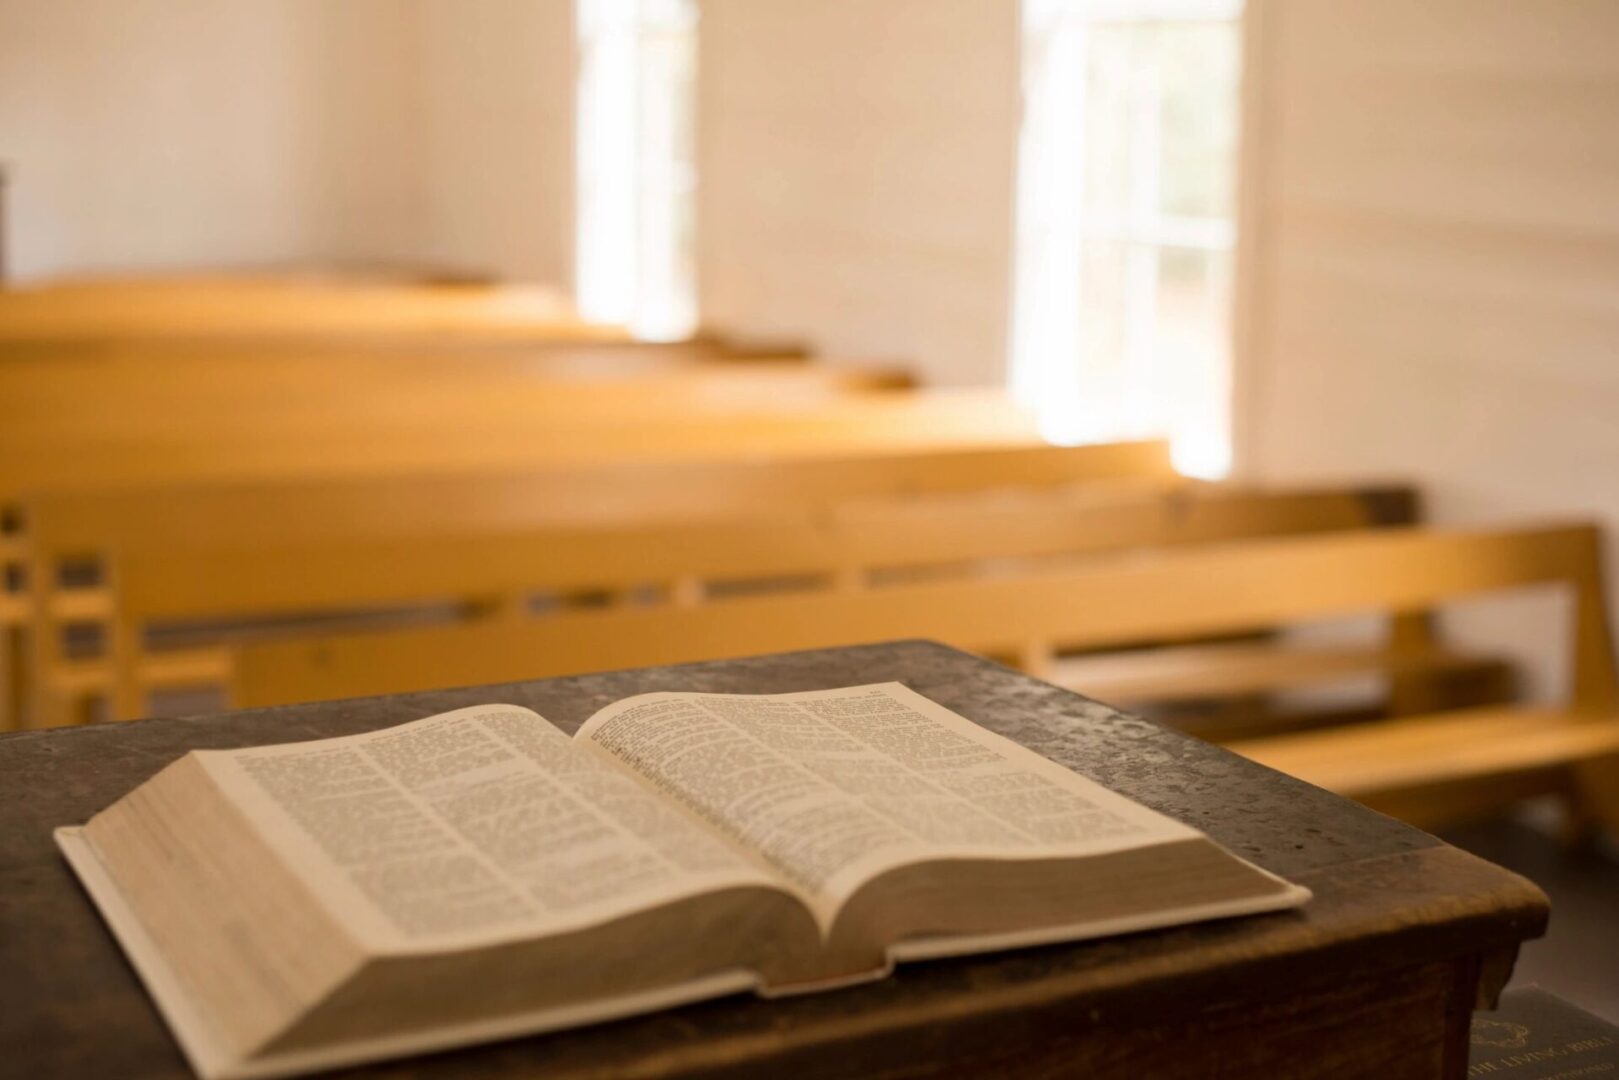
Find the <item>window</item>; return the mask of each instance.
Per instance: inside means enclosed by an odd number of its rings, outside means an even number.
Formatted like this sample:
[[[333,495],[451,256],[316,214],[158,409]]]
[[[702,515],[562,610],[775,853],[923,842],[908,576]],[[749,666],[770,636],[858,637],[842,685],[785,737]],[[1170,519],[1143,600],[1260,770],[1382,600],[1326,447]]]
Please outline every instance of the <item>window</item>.
[[[580,311],[588,319],[628,325],[638,337],[668,340],[689,334],[695,326],[694,133],[697,16],[695,0],[576,0],[578,46],[576,293]]]
[[[1019,153],[1018,224],[1012,348],[1012,392],[1039,411],[1043,430],[1056,442],[1075,442],[1164,435],[1172,439],[1177,467],[1192,475],[1218,477],[1230,470],[1230,390],[1236,145],[1239,113],[1240,0],[1024,0],[1024,116]]]

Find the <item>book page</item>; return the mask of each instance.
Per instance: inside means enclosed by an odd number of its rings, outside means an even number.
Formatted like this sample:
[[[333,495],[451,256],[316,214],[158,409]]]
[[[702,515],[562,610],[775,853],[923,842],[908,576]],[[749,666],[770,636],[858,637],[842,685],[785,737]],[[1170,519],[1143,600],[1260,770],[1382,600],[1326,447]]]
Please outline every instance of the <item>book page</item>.
[[[895,682],[834,690],[775,695],[649,694],[627,699],[601,710],[575,735],[604,749],[743,846],[754,850],[811,898],[824,927],[830,925],[841,902],[870,877],[905,863],[951,857],[1026,858],[1069,857],[1196,836],[1195,830],[1164,817],[958,715]]]
[[[474,707],[351,737],[229,751],[199,751],[204,766],[327,903],[379,953],[467,947],[577,928],[670,900],[732,885],[781,886],[768,870],[598,756],[585,751],[531,710],[504,704]]]

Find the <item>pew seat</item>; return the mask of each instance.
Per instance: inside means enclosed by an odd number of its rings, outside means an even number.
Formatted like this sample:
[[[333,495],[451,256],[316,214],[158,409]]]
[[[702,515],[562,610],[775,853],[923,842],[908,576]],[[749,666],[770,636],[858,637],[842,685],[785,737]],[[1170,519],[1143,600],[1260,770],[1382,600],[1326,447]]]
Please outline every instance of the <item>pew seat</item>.
[[[1508,656],[1448,645],[1431,629],[1397,646],[1384,641],[1338,646],[1293,645],[1270,634],[1249,642],[1171,643],[1118,651],[1057,658],[1042,674],[1054,683],[1208,738],[1225,742],[1281,732],[1354,722],[1377,716],[1511,701],[1518,693],[1517,669]]]
[[[1050,674],[1059,684],[1085,688],[1089,695],[1114,704],[1187,701],[1212,696],[1233,696],[1277,691],[1369,676],[1396,677],[1417,672],[1432,673],[1450,670],[1467,670],[1478,662],[1478,653],[1430,643],[1418,648],[1396,648],[1381,644],[1327,647],[1290,647],[1267,641],[1178,646],[1092,656],[1066,657],[1054,662]]]
[[[1609,765],[1619,760],[1619,713],[1595,713],[1569,708],[1504,707],[1374,721],[1340,728],[1233,742],[1230,748],[1250,759],[1422,826],[1439,827],[1467,816],[1475,806],[1500,807],[1504,793],[1514,798],[1568,791],[1567,769],[1588,763]],[[1619,772],[1609,768],[1603,783],[1591,794],[1619,809]]]

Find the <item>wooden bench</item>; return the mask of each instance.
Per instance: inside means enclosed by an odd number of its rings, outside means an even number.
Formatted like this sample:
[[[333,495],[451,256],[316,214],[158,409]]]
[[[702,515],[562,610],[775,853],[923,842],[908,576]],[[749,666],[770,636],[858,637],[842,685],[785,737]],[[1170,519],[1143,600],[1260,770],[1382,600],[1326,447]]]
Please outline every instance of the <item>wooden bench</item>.
[[[681,361],[624,375],[589,367],[557,373],[548,362],[502,352],[475,360],[399,355],[326,363],[318,357],[269,357],[242,366],[208,361],[20,363],[0,366],[0,399],[8,403],[0,444],[8,454],[82,453],[87,447],[143,442],[286,438],[290,433],[352,430],[401,435],[426,428],[478,424],[488,429],[515,423],[579,428],[582,421],[669,424],[672,415],[694,426],[712,417],[723,424],[743,410],[804,411],[868,396],[882,396],[903,409],[910,400],[908,375],[894,368],[835,365],[709,363]],[[924,410],[932,396],[917,397]],[[998,399],[986,407],[1003,409]]]
[[[825,507],[863,498],[1101,484],[1159,487],[1179,483],[1161,440],[1077,447],[1023,446],[966,450],[776,457],[664,463],[617,463],[529,471],[470,472],[445,468],[421,475],[329,477],[258,483],[147,485],[109,490],[55,491],[0,507],[1,537],[17,571],[1,596],[15,637],[27,627],[36,671],[59,667],[61,628],[74,621],[103,621],[111,611],[106,597],[84,592],[62,600],[64,574],[123,549],[134,551],[174,544],[219,548],[310,544],[348,538],[394,541],[405,535],[464,534],[582,523]],[[15,725],[22,690],[15,682],[7,699]],[[32,697],[48,693],[46,682],[35,680]],[[42,701],[34,714],[52,712]]]
[[[527,341],[516,343],[450,343],[346,340],[128,342],[124,341],[5,343],[0,349],[0,387],[7,394],[37,393],[36,388],[64,382],[81,391],[96,392],[108,378],[251,380],[261,369],[306,367],[331,376],[364,377],[370,368],[389,375],[432,367],[463,375],[483,371],[512,372],[538,378],[576,379],[621,378],[695,370],[713,372],[738,369],[811,367],[844,370],[849,362],[811,356],[802,343],[739,341],[721,337],[701,336],[674,342],[616,341]],[[902,363],[859,363],[857,371],[907,375]]]
[[[982,652],[1046,656],[1061,647],[1097,647],[1158,637],[1215,634],[1346,615],[1420,611],[1470,595],[1536,585],[1561,585],[1573,591],[1576,612],[1570,699],[1566,704],[1408,717],[1236,745],[1239,752],[1371,805],[1427,823],[1501,807],[1533,791],[1566,791],[1572,777],[1593,812],[1610,826],[1618,825],[1619,698],[1602,592],[1599,532],[1591,525],[1489,530],[1385,530],[1227,544],[1098,558],[1083,568],[1034,572],[1002,578],[901,585],[859,591],[736,599],[694,607],[569,613],[544,620],[388,632],[241,646],[235,668],[239,705],[258,705],[492,681],[924,635]]]
[[[1156,643],[1152,646],[1063,657],[1045,667],[1045,678],[1207,738],[1224,742],[1380,717],[1512,701],[1520,695],[1517,667],[1506,657],[1448,644],[1428,613],[1405,613],[1387,618],[1382,640],[1300,646],[1267,633],[1254,640]],[[1293,702],[1290,695],[1300,691],[1332,691],[1326,702]]]
[[[455,533],[425,537],[347,538],[297,544],[197,545],[180,538],[154,547],[121,544],[110,557],[110,590],[60,590],[52,597],[58,611],[104,620],[112,629],[109,655],[40,673],[67,697],[115,689],[117,718],[149,715],[149,691],[171,686],[229,685],[229,654],[218,643],[257,632],[283,638],[320,632],[319,617],[372,613],[374,624],[405,608],[436,603],[507,618],[545,617],[533,606],[538,594],[561,599],[582,594],[689,604],[707,602],[711,592],[866,588],[884,574],[970,575],[1131,547],[1200,543],[1240,537],[1317,532],[1411,522],[1415,500],[1408,488],[1257,490],[1211,486],[1126,495],[1063,490],[1035,495],[917,500],[685,521]],[[202,646],[152,651],[153,630],[188,623],[240,628],[192,635]],[[1269,674],[1272,685],[1298,677],[1273,657]],[[1203,691],[1223,677],[1224,666],[1204,664]],[[1191,693],[1197,680],[1182,664],[1180,690]]]
[[[557,466],[632,460],[681,460],[757,456],[834,456],[887,451],[1025,445],[1039,441],[1033,416],[998,392],[941,390],[899,395],[880,394],[810,405],[778,401],[716,407],[688,417],[679,409],[635,409],[573,416],[566,409],[496,408],[434,412],[428,402],[402,416],[377,415],[356,404],[352,412],[335,406],[306,425],[295,418],[250,428],[252,438],[232,434],[229,425],[98,438],[0,440],[0,472],[11,493],[64,487],[318,475],[352,475]]]
[[[486,341],[627,339],[624,329],[584,323],[556,291],[537,287],[398,284],[249,279],[234,281],[67,285],[0,291],[0,343],[130,340],[369,338]]]
[[[279,477],[365,476],[521,469],[652,456],[702,459],[733,454],[832,454],[869,449],[1033,441],[1034,427],[1026,413],[997,397],[892,398],[867,409],[822,411],[821,405],[849,397],[882,396],[903,380],[892,373],[796,365],[696,364],[689,356],[655,371],[603,379],[594,353],[558,379],[549,353],[537,363],[527,350],[484,349],[471,369],[462,350],[395,355],[379,347],[341,364],[324,363],[333,350],[288,349],[272,364],[260,359],[235,366],[212,362],[219,343],[193,343],[183,357],[166,353],[173,345],[96,346],[91,359],[62,360],[36,341],[40,356],[0,365],[0,654],[0,728],[15,723],[23,623],[30,618],[24,596],[31,558],[17,507],[22,495],[47,490]],[[590,350],[631,348],[612,338]],[[634,346],[635,364],[641,367],[650,347]],[[0,350],[11,356],[16,343],[0,341]]]
[[[172,412],[134,394],[107,402],[105,421],[74,430],[28,429],[26,417],[39,400],[0,396],[0,535],[13,550],[0,567],[7,577],[0,592],[16,594],[24,578],[41,581],[50,575],[30,571],[23,497],[58,490],[142,489],[120,511],[140,518],[153,486],[302,478],[315,483],[343,478],[458,477],[473,473],[578,470],[588,479],[597,465],[652,459],[675,461],[870,456],[975,447],[1028,446],[1036,442],[1033,418],[998,394],[901,395],[852,393],[851,400],[805,403],[802,395],[750,390],[753,400],[692,403],[701,386],[678,401],[660,385],[637,392],[635,404],[625,406],[617,389],[590,386],[560,396],[550,389],[520,396],[497,386],[468,398],[425,383],[380,411],[362,395],[358,401],[339,381],[299,410],[269,411],[272,418],[255,423],[203,409],[187,423],[169,423]],[[1100,472],[1148,470],[1169,474],[1168,457],[1160,449],[1095,452],[1092,460],[1112,459]],[[569,507],[590,507],[600,501],[590,486],[566,484]],[[437,485],[442,512],[467,501]],[[304,514],[305,508],[296,501],[282,501],[280,514]],[[64,413],[84,412],[83,402],[69,401]],[[744,377],[802,379],[799,373]],[[417,503],[413,515],[432,514],[428,504]],[[121,426],[120,414],[134,414],[133,427]],[[14,625],[19,617],[14,609],[0,616]],[[827,475],[850,473],[834,464]],[[475,483],[468,499],[482,500]]]

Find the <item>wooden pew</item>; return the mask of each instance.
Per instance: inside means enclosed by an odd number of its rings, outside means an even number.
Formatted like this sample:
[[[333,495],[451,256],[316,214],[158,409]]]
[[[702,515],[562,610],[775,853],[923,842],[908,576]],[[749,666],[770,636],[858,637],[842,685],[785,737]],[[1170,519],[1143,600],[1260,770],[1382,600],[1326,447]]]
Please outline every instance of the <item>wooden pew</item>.
[[[530,285],[504,285],[438,276],[298,274],[175,275],[53,282],[28,288],[0,288],[0,360],[117,354],[153,358],[172,352],[212,354],[216,359],[242,360],[267,348],[317,350],[333,355],[408,349],[567,351],[592,354],[592,362],[636,363],[649,356],[689,350],[714,360],[804,359],[808,354],[801,342],[748,338],[704,328],[682,343],[637,341],[622,327],[585,323],[575,314],[569,301],[556,290]]]
[[[223,682],[229,670],[217,648],[146,654],[143,642],[154,624],[302,617],[301,628],[278,627],[277,634],[317,633],[331,624],[310,623],[312,617],[345,613],[384,622],[402,607],[438,601],[478,612],[518,613],[533,591],[625,593],[652,585],[688,604],[702,597],[704,579],[792,588],[856,583],[881,576],[977,572],[999,560],[1081,555],[1118,548],[1407,523],[1415,519],[1415,495],[1405,488],[1333,489],[1269,492],[1192,485],[1183,490],[1083,493],[846,507],[839,511],[639,525],[456,533],[413,539],[344,539],[281,545],[240,540],[219,548],[173,538],[142,550],[125,538],[110,570],[115,590],[62,590],[51,601],[59,623],[72,618],[109,624],[112,661],[64,662],[47,676],[56,693],[70,697],[104,693],[114,683],[119,717],[144,714],[146,688]],[[1223,697],[1238,691],[1257,694],[1327,675],[1395,674],[1426,680],[1435,671],[1494,670],[1495,661],[1446,649],[1429,639],[1395,655],[1382,648],[1338,649],[1329,654],[1281,652],[1263,643],[1216,647],[1164,657],[1156,653],[1086,666],[1078,684],[1135,686],[1152,698]]]
[[[910,387],[909,374],[898,365],[827,360],[811,365],[789,345],[778,356],[743,351],[723,342],[627,343],[549,343],[504,347],[351,345],[340,340],[313,343],[133,344],[7,348],[8,361],[0,364],[0,436],[12,441],[46,434],[62,441],[96,435],[109,423],[134,432],[161,422],[171,427],[219,414],[235,423],[305,409],[317,400],[357,418],[387,408],[388,395],[431,393],[442,399],[510,389],[551,396],[587,393],[630,395],[643,386],[667,395],[671,409],[688,398],[707,403],[756,400],[810,401],[829,390],[847,392]]]
[[[8,518],[35,549],[52,559],[92,555],[108,542],[252,542],[267,535],[293,539],[359,534],[392,536],[404,531],[429,532],[659,516],[699,516],[745,508],[755,510],[831,505],[864,498],[1046,488],[1104,483],[1170,485],[1181,483],[1161,439],[1067,447],[1038,443],[966,448],[927,447],[879,453],[829,453],[718,457],[683,461],[611,461],[527,469],[463,470],[347,475],[343,469],[209,484],[202,468],[196,477],[135,476],[138,486],[110,487],[81,483],[52,488],[10,505]]]
[[[139,364],[153,377],[186,377],[198,370],[301,363],[326,369],[348,365],[352,375],[366,362],[385,364],[391,371],[437,363],[461,371],[476,367],[510,368],[538,376],[590,378],[658,374],[673,368],[708,367],[717,368],[806,366],[813,356],[801,342],[750,340],[704,334],[677,341],[592,340],[453,342],[351,339],[150,341],[134,340],[11,342],[0,345],[0,387],[24,393],[41,381],[70,379],[86,387],[86,375],[100,376]],[[900,364],[871,365],[889,371],[904,369]]]
[[[868,497],[1107,483],[1160,486],[1178,483],[1163,441],[1072,447],[1029,445],[959,450],[912,450],[872,454],[826,454],[652,463],[622,462],[526,471],[472,472],[452,469],[378,476],[314,476],[278,482],[146,485],[113,489],[53,490],[0,508],[8,545],[27,566],[27,589],[12,584],[7,605],[16,634],[27,628],[36,671],[61,666],[61,629],[71,623],[105,620],[110,611],[105,594],[63,589],[63,577],[74,565],[103,560],[121,549],[137,550],[181,542],[193,546],[292,545],[359,537],[394,541],[404,536],[481,532],[654,517],[672,518],[830,506]],[[42,717],[57,713],[50,700],[39,700],[33,713]],[[48,694],[48,682],[35,680],[34,697]],[[16,687],[7,697],[16,716]]]
[[[96,445],[137,440],[274,438],[291,430],[387,430],[409,424],[476,424],[487,427],[514,419],[553,423],[580,418],[646,418],[660,423],[686,416],[693,425],[716,415],[722,421],[745,409],[802,412],[818,406],[877,394],[901,409],[909,407],[908,379],[902,371],[852,365],[749,365],[676,362],[629,375],[585,370],[557,373],[547,364],[507,355],[470,362],[399,356],[327,364],[316,358],[270,358],[245,366],[171,362],[0,366],[0,414],[5,416],[0,445],[13,454],[79,452]]]
[[[986,402],[987,412],[969,400],[891,400],[871,411],[811,415],[810,405],[886,393],[907,380],[893,372],[787,365],[694,364],[693,353],[656,367],[641,362],[653,352],[636,345],[636,374],[602,378],[592,357],[559,378],[549,353],[537,361],[524,350],[476,352],[473,368],[462,350],[399,356],[375,349],[346,364],[326,364],[330,349],[310,355],[302,348],[235,367],[212,363],[212,344],[176,358],[157,348],[153,357],[117,352],[88,361],[28,360],[0,365],[0,517],[16,517],[17,500],[28,490],[257,477],[352,475],[543,467],[560,462],[663,454],[678,457],[719,456],[739,444],[746,452],[845,450],[936,440],[1027,441],[1034,432],[1027,415],[1002,401]],[[30,557],[14,549],[0,565],[0,668],[0,697],[16,701],[23,602],[18,597]],[[15,522],[0,529],[12,550],[25,543]],[[794,414],[771,431],[781,402],[791,402]],[[15,705],[0,707],[0,726],[9,726]]]
[[[1429,824],[1500,808],[1533,791],[1564,791],[1577,778],[1581,796],[1609,827],[1619,827],[1619,697],[1602,590],[1599,532],[1591,525],[1489,530],[1392,530],[1258,541],[1097,558],[1090,565],[990,579],[901,585],[857,591],[737,599],[697,606],[568,613],[548,619],[330,637],[318,640],[244,645],[235,658],[239,705],[322,699],[925,635],[982,652],[1044,655],[1063,647],[1100,647],[1145,639],[1251,630],[1302,620],[1426,609],[1467,596],[1534,585],[1560,585],[1574,592],[1575,611],[1570,700],[1557,707],[1509,707],[1399,718],[1236,745],[1238,752],[1381,809]]]
[[[303,618],[302,628],[281,623],[271,632],[279,638],[320,632],[319,615],[373,612],[373,623],[407,606],[446,603],[507,618],[533,617],[535,595],[655,596],[680,605],[705,602],[712,586],[774,590],[865,587],[882,573],[973,574],[1006,562],[1081,556],[1120,548],[1195,543],[1238,537],[1351,529],[1411,522],[1415,497],[1405,488],[1260,490],[1212,487],[1103,497],[1068,490],[1009,498],[977,497],[855,504],[826,510],[608,526],[460,533],[418,538],[340,539],[324,543],[199,546],[180,539],[144,549],[122,544],[113,555],[107,621],[112,626],[110,662],[70,663],[47,675],[72,694],[106,690],[111,681],[119,719],[148,715],[149,689],[229,683],[228,654],[215,645],[153,652],[147,646],[152,631],[165,625],[233,622],[248,630],[269,620]],[[75,603],[71,590],[56,595],[66,610]]]
[[[525,286],[466,286],[251,279],[231,281],[62,286],[0,290],[0,346],[33,342],[347,338],[506,341],[534,340],[624,340],[629,335],[622,329],[583,322],[555,290]]]
[[[674,408],[573,415],[562,409],[536,411],[519,403],[509,408],[433,411],[430,399],[399,416],[333,407],[304,422],[297,416],[234,429],[228,424],[109,436],[101,439],[32,437],[0,443],[0,473],[11,492],[125,484],[302,476],[374,476],[392,473],[556,467],[631,460],[693,460],[756,456],[832,456],[917,449],[1026,445],[1039,441],[1033,416],[998,392],[940,390],[901,395],[870,395],[831,403],[757,402],[734,407],[718,405],[693,418]]]
[[[52,276],[33,285],[35,289],[101,291],[215,288],[250,285],[263,287],[297,285],[449,285],[487,287],[500,286],[502,279],[489,273],[462,266],[432,262],[367,260],[359,261],[292,263],[233,268],[221,267],[189,267],[169,269],[148,269],[132,272],[76,272]]]
[[[1045,668],[1044,678],[1211,740],[1226,742],[1346,722],[1516,700],[1519,691],[1516,667],[1506,658],[1447,645],[1426,612],[1392,616],[1384,641],[1294,647],[1276,642],[1275,635],[1261,635],[1258,640],[1155,643],[1148,647],[1059,658]],[[1336,704],[1302,704],[1288,700],[1289,692],[1304,690],[1353,689],[1358,681],[1364,691]],[[1422,633],[1409,633],[1413,623]]]

